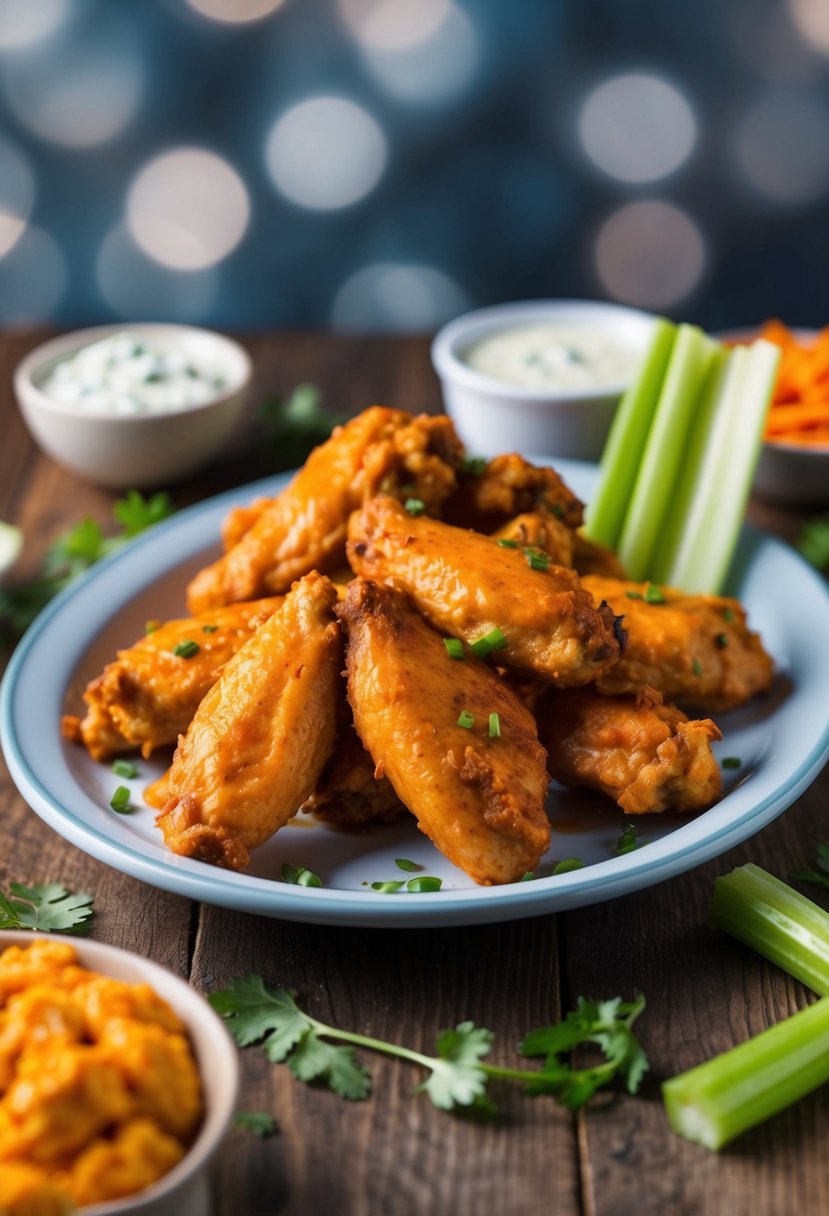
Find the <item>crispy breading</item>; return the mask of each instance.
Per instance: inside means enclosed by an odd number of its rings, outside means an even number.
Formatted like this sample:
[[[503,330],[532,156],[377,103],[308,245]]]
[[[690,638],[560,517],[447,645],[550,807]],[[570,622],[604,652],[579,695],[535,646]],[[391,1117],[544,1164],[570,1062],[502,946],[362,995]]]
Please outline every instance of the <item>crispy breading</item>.
[[[748,628],[745,610],[736,599],[716,596],[686,595],[679,590],[591,575],[583,577],[583,585],[599,600],[606,600],[617,614],[623,614],[628,641],[620,661],[596,681],[602,693],[635,693],[644,683],[659,690],[667,701],[718,714],[743,704],[752,697],[769,689],[773,675],[773,664],[758,635]]]
[[[569,568],[574,567],[573,558],[575,533],[568,525],[554,516],[547,516],[534,512],[526,512],[514,518],[492,534],[492,538],[498,541],[506,540],[515,542],[519,548],[540,550],[547,554],[555,564]]]
[[[458,490],[445,504],[442,516],[449,523],[490,533],[503,526],[512,518],[527,513],[545,515],[559,520],[573,530],[583,522],[583,504],[567,486],[555,470],[547,466],[536,466],[515,452],[496,456],[487,461],[482,472],[463,477]]]
[[[403,411],[374,406],[334,431],[330,439],[315,449],[285,490],[266,504],[256,503],[245,513],[233,512],[226,533],[237,542],[216,562],[199,572],[188,587],[189,610],[199,612],[215,606],[285,591],[295,579],[315,568],[326,572],[343,563],[347,518],[361,502],[379,492],[421,499],[429,510],[437,510],[457,484],[457,469],[464,453],[450,420],[444,416],[413,416]]]
[[[357,579],[336,611],[347,628],[348,694],[358,732],[381,775],[385,775],[437,848],[481,885],[516,881],[535,867],[549,844],[550,830],[544,806],[547,781],[544,749],[539,745],[534,717],[489,666],[471,656],[464,662],[456,662],[447,655],[443,639],[424,622],[403,592]],[[457,722],[463,712],[474,718],[470,730]]]
[[[341,631],[332,611],[338,595],[327,578],[313,571],[294,586],[277,613],[271,616],[236,654],[201,703],[186,734],[179,741],[169,775],[167,800],[158,818],[167,846],[174,852],[234,869],[246,867],[250,852],[289,820],[315,787],[335,739],[338,672],[342,662]]]
[[[721,796],[721,773],[710,745],[722,736],[712,720],[690,720],[677,707],[665,704],[657,690],[642,687],[636,696],[604,696],[591,686],[548,693],[539,706],[539,735],[549,754],[548,767],[553,778],[566,785],[600,790],[616,801],[627,814],[635,815],[670,810],[680,812],[706,809]]]
[[[196,618],[176,619],[162,624],[128,648],[118,651],[116,659],[107,665],[103,672],[88,684],[83,696],[88,710],[82,720],[68,714],[61,723],[64,737],[84,744],[93,758],[102,761],[120,752],[139,747],[146,758],[155,748],[175,743],[179,735],[185,732],[202,698],[218,678],[223,666],[281,604],[282,596],[267,599],[215,609]],[[175,654],[176,649],[188,641],[198,645],[198,651],[184,655]]]
[[[609,670],[620,654],[621,642],[614,615],[606,606],[597,608],[590,594],[581,588],[576,573],[552,564],[545,570],[533,569],[523,551],[501,547],[489,537],[422,516],[413,517],[396,500],[378,496],[353,515],[349,525],[348,556],[353,569],[362,576],[404,588],[424,617],[439,629],[469,643],[498,628],[506,641],[497,651],[497,662],[513,669],[538,676],[560,687],[586,683]]]

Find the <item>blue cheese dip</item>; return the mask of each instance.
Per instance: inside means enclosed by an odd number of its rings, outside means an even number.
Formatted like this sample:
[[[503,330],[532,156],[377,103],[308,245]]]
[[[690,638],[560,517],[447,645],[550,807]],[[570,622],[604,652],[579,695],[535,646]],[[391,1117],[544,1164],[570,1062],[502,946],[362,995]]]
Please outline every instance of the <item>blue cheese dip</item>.
[[[571,325],[531,324],[503,329],[473,344],[460,357],[467,366],[491,378],[525,388],[539,391],[605,388],[626,385],[633,377],[641,361],[642,352],[616,339],[605,328]]]
[[[217,363],[191,357],[184,348],[176,346],[156,346],[139,334],[124,331],[87,345],[57,364],[39,386],[53,400],[80,410],[121,416],[159,414],[201,404],[214,398],[225,388],[226,378]]]

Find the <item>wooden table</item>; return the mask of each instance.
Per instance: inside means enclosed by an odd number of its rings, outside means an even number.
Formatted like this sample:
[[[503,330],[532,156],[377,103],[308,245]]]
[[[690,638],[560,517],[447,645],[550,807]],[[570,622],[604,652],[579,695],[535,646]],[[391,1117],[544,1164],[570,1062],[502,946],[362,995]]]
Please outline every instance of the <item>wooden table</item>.
[[[556,1020],[581,995],[646,994],[649,1007],[637,1026],[653,1067],[638,1096],[597,1103],[574,1116],[545,1100],[503,1094],[504,1120],[497,1126],[480,1125],[439,1112],[413,1090],[415,1074],[396,1062],[372,1059],[373,1098],[356,1104],[299,1083],[255,1048],[243,1052],[242,1109],[274,1113],[280,1133],[263,1141],[236,1129],[221,1150],[215,1170],[216,1216],[324,1213],[431,1216],[500,1213],[516,1216],[726,1213],[730,1216],[812,1216],[829,1211],[829,1090],[811,1097],[717,1155],[680,1140],[668,1131],[658,1083],[806,1005],[811,995],[773,966],[704,925],[714,876],[749,859],[783,876],[811,859],[816,842],[827,836],[828,772],[779,819],[747,844],[680,878],[621,899],[565,914],[476,928],[391,931],[307,926],[233,913],[158,891],[94,861],[47,828],[19,797],[4,768],[0,780],[3,844],[0,872],[4,880],[59,880],[71,889],[95,893],[94,937],[149,955],[206,991],[249,969],[296,991],[321,1018],[432,1053],[436,1032],[465,1018],[492,1029],[505,1062],[525,1030]],[[350,415],[377,401],[416,411],[440,408],[425,339],[355,339],[285,334],[250,338],[261,395],[310,380],[321,386],[327,406]],[[35,565],[50,539],[85,513],[109,524],[113,495],[86,486],[45,459],[31,443],[11,399],[12,366],[43,334],[0,338],[0,518],[18,522],[27,534],[26,564]],[[177,506],[249,479],[249,467],[240,458],[174,490]],[[796,515],[754,505],[753,518],[789,539],[799,527]]]

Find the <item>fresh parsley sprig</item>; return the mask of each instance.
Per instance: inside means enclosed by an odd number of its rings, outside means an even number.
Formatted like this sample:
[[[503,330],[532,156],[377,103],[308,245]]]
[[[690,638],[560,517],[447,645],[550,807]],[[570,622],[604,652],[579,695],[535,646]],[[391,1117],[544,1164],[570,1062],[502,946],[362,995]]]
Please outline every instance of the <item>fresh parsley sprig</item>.
[[[815,518],[805,523],[797,542],[797,549],[806,560],[816,568],[824,573],[829,574],[829,513]]]
[[[11,881],[8,894],[0,890],[0,929],[18,929],[71,934],[83,934],[89,928],[87,923],[93,912],[93,896],[86,894],[73,894],[58,883],[33,884],[28,886]]]
[[[344,420],[322,409],[320,389],[316,386],[308,383],[297,385],[286,398],[275,394],[264,399],[259,411],[259,417],[264,431],[263,442],[257,446],[258,454],[269,470],[274,472],[301,466],[314,447],[328,439],[334,426]]]
[[[490,1081],[517,1082],[527,1095],[549,1094],[571,1110],[585,1104],[599,1088],[620,1077],[630,1093],[636,1092],[649,1063],[631,1028],[645,1006],[644,997],[626,1003],[619,998],[598,1002],[579,999],[577,1008],[558,1024],[531,1032],[519,1048],[524,1057],[545,1057],[541,1067],[532,1069],[501,1067],[484,1061],[493,1046],[493,1033],[466,1020],[438,1035],[435,1057],[393,1043],[330,1026],[301,1011],[291,991],[266,985],[260,976],[248,975],[232,980],[229,987],[209,996],[210,1005],[226,1019],[229,1028],[240,1047],[260,1042],[271,1062],[285,1062],[299,1080],[321,1082],[348,1100],[362,1100],[370,1095],[371,1075],[357,1059],[354,1049],[363,1048],[400,1058],[425,1070],[427,1075],[416,1091],[426,1093],[434,1105],[443,1110],[466,1108],[495,1111],[486,1087]],[[588,1043],[602,1054],[601,1062],[584,1068],[573,1068],[565,1058],[574,1047]]]
[[[48,549],[38,574],[28,582],[12,586],[0,591],[0,641],[8,644],[22,635],[45,605],[61,590],[101,558],[121,547],[126,542],[173,513],[169,497],[165,492],[158,492],[146,498],[136,490],[131,490],[113,505],[113,516],[122,529],[115,535],[106,537],[100,524],[90,517],[84,518],[60,536]]]

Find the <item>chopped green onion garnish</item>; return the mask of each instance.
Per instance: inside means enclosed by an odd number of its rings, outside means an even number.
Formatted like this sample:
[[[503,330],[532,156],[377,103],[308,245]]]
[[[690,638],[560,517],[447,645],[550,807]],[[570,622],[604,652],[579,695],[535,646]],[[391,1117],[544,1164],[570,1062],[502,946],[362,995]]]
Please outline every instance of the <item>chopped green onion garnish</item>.
[[[133,762],[122,758],[118,758],[113,761],[111,768],[114,774],[127,779],[135,779],[138,775],[138,769]]]
[[[520,881],[523,882],[534,880],[536,876],[532,871],[528,871],[521,877]]]
[[[641,843],[637,837],[637,831],[636,827],[632,822],[625,826],[617,841],[615,850],[618,855],[623,855],[633,851],[639,847]]]
[[[388,881],[371,882],[371,889],[383,893],[397,893],[404,887],[404,880],[390,880]]]
[[[471,712],[467,710],[463,710],[460,714],[457,720],[457,725],[470,730],[474,724],[475,718]]]
[[[419,871],[422,867],[413,861],[405,858],[395,858],[395,865],[401,870],[407,872],[414,872]]]
[[[409,880],[406,884],[407,892],[416,893],[434,892],[441,889],[442,885],[442,881],[440,878],[431,876],[422,876]]]
[[[531,569],[543,572],[548,572],[550,564],[550,559],[547,554],[539,551],[528,551],[525,555]]]
[[[629,590],[625,592],[626,597],[632,600],[641,600],[644,598],[640,592],[633,590]]]
[[[716,644],[718,648],[723,649],[728,646],[728,636],[724,633],[719,633],[714,639]]]
[[[465,653],[463,644],[459,639],[453,638],[444,638],[444,645],[449,656],[454,660],[465,660]]]
[[[191,658],[201,651],[199,646],[194,640],[186,639],[181,642],[176,644],[173,648],[173,654],[179,657],[186,658]]]
[[[483,457],[464,457],[460,464],[460,470],[462,474],[472,476],[480,476],[486,470],[487,460]]]
[[[404,505],[405,510],[412,516],[418,516],[424,513],[425,509],[425,504],[423,500],[415,497],[410,497],[405,500]]]
[[[698,659],[694,659],[692,665],[693,673],[698,677],[702,675],[702,665]]]
[[[159,629],[161,625],[161,621],[156,619],[150,619],[145,622],[145,634],[148,635]]]
[[[661,588],[651,582],[646,589],[645,596],[645,600],[651,604],[662,604],[666,602],[666,598]]]
[[[206,625],[202,626],[202,633],[210,634],[217,631],[218,627],[217,625]]]
[[[557,862],[552,871],[553,877],[562,874],[584,868],[584,862],[577,858],[569,858]]]
[[[501,738],[501,729],[500,716],[498,712],[492,711],[489,716],[489,738]]]
[[[119,785],[114,792],[110,800],[109,806],[118,813],[130,813],[133,809],[130,803],[131,792],[127,786]]]
[[[508,538],[499,538],[498,542],[499,546],[510,549],[517,549],[519,546],[516,540]]]
[[[487,656],[494,651],[506,646],[507,640],[502,631],[496,625],[493,629],[469,643],[470,649],[476,657],[483,658]]]
[[[722,767],[726,769],[737,769],[741,767],[742,762],[740,758],[729,756],[723,758],[721,762]]]
[[[291,863],[284,863],[281,868],[281,875],[282,881],[290,884],[311,887],[322,887],[323,885],[320,879],[316,874],[304,867],[295,865]]]

